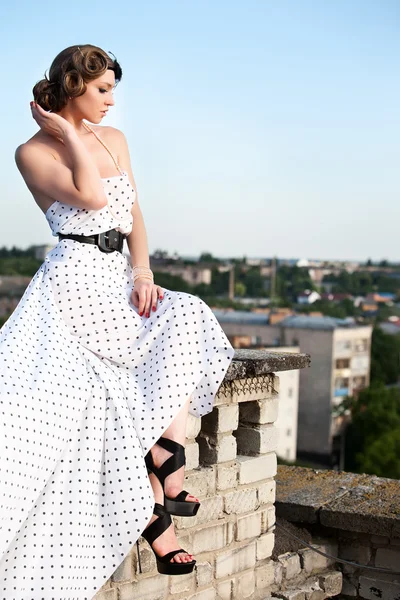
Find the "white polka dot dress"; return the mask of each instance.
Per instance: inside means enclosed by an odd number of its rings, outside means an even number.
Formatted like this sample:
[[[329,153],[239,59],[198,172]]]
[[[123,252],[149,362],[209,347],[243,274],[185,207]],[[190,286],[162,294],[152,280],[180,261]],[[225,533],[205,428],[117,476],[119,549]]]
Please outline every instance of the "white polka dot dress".
[[[235,353],[209,307],[195,295],[165,290],[163,299],[149,318],[141,317],[130,299],[133,284],[132,269],[126,257],[118,252],[104,253],[97,246],[66,239],[60,241],[46,256],[13,313],[0,331],[0,558],[0,598],[6,600],[90,600],[127,555],[152,516],[154,498],[145,467],[144,456],[169,425],[190,395],[190,413],[199,417],[212,410],[214,398]],[[125,172],[103,180],[109,204],[100,210],[87,210],[56,202],[47,210],[46,217],[54,235],[58,232],[89,235],[114,228],[126,234],[132,230],[132,209],[136,194]]]

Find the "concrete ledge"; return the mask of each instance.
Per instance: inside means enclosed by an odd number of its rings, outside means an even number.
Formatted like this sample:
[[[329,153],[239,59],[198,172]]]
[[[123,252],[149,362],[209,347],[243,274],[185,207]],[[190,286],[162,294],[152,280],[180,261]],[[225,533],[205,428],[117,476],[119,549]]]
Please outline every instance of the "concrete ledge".
[[[318,523],[327,527],[396,538],[400,538],[400,481],[363,474],[309,469],[308,468],[280,466],[276,478],[276,515],[292,522]]]
[[[287,370],[294,370],[309,367],[311,363],[310,355],[302,353],[288,353],[275,352],[268,350],[249,350],[244,349],[240,350],[236,350],[234,357],[225,376],[224,382],[231,381],[237,379],[249,378]]]

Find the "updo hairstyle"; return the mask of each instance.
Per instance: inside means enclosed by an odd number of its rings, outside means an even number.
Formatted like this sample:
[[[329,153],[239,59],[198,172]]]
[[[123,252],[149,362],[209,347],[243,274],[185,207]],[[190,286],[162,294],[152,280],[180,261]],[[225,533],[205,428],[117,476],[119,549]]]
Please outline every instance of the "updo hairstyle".
[[[120,81],[122,76],[122,70],[116,59],[112,59],[102,48],[87,44],[79,46],[70,46],[59,53],[52,62],[49,72],[49,76],[37,82],[32,90],[34,99],[42,108],[56,113],[66,106],[68,99],[83,95],[87,88],[87,83],[98,78],[110,68],[114,71],[116,83]]]

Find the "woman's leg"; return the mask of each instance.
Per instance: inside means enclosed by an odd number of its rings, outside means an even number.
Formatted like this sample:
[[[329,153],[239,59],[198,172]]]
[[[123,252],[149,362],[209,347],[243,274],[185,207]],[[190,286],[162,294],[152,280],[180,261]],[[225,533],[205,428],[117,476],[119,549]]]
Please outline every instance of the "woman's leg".
[[[180,546],[176,537],[173,522],[153,543],[152,546],[158,555],[163,556],[171,551],[179,548]],[[163,489],[158,479],[151,473],[149,476],[154,493],[155,501],[163,506],[164,500]],[[193,554],[179,553],[172,558],[170,562],[183,563],[190,562],[193,558]],[[151,519],[146,528],[155,520],[159,517],[153,514]]]
[[[175,418],[163,434],[163,437],[173,440],[184,446],[186,439],[186,429],[190,396]],[[184,479],[184,465],[181,468],[168,476],[165,481],[165,494],[169,497],[174,498],[182,491]],[[159,467],[173,454],[156,444],[151,449],[151,453],[156,467]],[[198,502],[197,498],[189,494],[186,498],[187,501]]]

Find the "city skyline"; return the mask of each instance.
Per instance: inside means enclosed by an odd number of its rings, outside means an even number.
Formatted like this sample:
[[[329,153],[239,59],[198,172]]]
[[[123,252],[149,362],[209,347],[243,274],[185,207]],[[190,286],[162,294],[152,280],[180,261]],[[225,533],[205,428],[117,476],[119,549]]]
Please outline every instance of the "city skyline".
[[[114,53],[122,65],[123,77],[115,92],[116,104],[101,124],[119,127],[127,136],[151,253],[162,247],[172,254],[198,255],[207,251],[219,257],[262,256],[301,257],[318,256],[323,260],[399,260],[397,237],[399,183],[397,173],[397,157],[400,144],[398,109],[400,85],[393,73],[397,73],[399,49],[398,31],[399,6],[395,1],[322,4],[310,2],[249,2],[245,7],[237,2],[204,3],[200,6],[157,2],[149,6],[121,1],[116,14],[124,17],[110,26],[109,5],[100,0],[96,11],[73,0],[67,10],[56,5],[47,13],[26,2],[4,7],[1,29],[5,41],[6,91],[1,155],[3,224],[0,245],[27,247],[34,244],[55,243],[43,214],[36,205],[14,163],[14,149],[38,130],[29,110],[32,86],[45,74],[58,51],[71,44],[92,43]],[[46,30],[46,36],[37,36],[40,28]],[[62,30],[53,24],[63,22]]]

